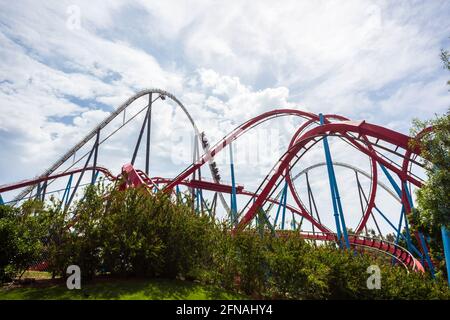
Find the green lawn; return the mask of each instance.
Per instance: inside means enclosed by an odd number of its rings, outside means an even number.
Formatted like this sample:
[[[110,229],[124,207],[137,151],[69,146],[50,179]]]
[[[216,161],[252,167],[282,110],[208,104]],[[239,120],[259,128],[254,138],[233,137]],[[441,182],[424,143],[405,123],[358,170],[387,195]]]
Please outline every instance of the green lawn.
[[[0,288],[0,300],[23,300],[32,299],[55,300],[77,299],[126,300],[176,300],[180,299],[193,300],[200,300],[219,299],[230,300],[245,299],[246,297],[237,294],[229,293],[222,289],[217,288],[187,281],[170,280],[160,279],[140,280],[136,279],[128,280],[118,279],[110,280],[101,279],[81,286],[83,287],[79,290],[68,290],[64,283],[49,285],[36,284],[17,288]]]

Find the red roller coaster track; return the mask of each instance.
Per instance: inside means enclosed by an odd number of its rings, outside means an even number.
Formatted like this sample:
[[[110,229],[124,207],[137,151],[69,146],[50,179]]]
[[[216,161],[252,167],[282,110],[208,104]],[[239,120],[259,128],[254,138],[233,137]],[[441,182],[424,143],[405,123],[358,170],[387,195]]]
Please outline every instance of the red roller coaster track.
[[[411,168],[412,164],[421,165],[414,159],[421,154],[419,148],[410,146],[411,137],[384,127],[362,121],[356,122],[339,115],[327,115],[323,116],[295,109],[275,109],[259,115],[241,124],[211,148],[204,133],[200,133],[191,116],[181,102],[168,92],[157,89],[143,90],[129,99],[94,129],[51,167],[36,178],[0,186],[0,194],[19,190],[23,190],[9,203],[13,205],[29,196],[45,199],[47,186],[56,181],[70,175],[70,182],[66,188],[67,197],[65,202],[69,206],[83,178],[84,173],[88,171],[92,173],[91,183],[95,182],[96,176],[100,173],[111,182],[122,180],[118,187],[122,189],[133,187],[146,186],[150,192],[165,192],[172,195],[179,186],[187,187],[196,198],[195,190],[211,191],[221,199],[225,212],[231,210],[222,194],[238,195],[250,198],[246,206],[239,212],[235,212],[236,218],[234,232],[249,227],[257,215],[266,205],[282,207],[286,210],[309,222],[313,228],[313,233],[302,230],[295,231],[302,237],[310,240],[340,242],[343,236],[351,247],[368,248],[382,252],[391,256],[412,270],[424,271],[424,260],[429,269],[433,268],[432,263],[425,259],[427,247],[423,246],[418,250],[408,241],[408,250],[390,241],[363,236],[362,233],[371,217],[375,220],[373,212],[378,209],[376,205],[379,167],[391,173],[401,181],[401,187],[393,185],[401,190],[399,197],[406,215],[410,214],[412,206],[407,183],[420,188],[423,182],[420,178],[413,174]],[[343,234],[335,233],[321,222],[317,212],[315,218],[311,208],[306,208],[297,191],[291,174],[292,169],[313,146],[321,141],[327,146],[327,137],[337,137],[370,159],[371,171],[367,176],[371,178],[370,193],[366,199],[366,205],[354,234],[347,234],[344,229],[344,218],[341,217]],[[294,133],[286,151],[255,191],[245,190],[244,186],[233,182],[229,184],[221,182],[214,158],[229,145],[249,131],[267,121],[285,116],[294,116],[305,120]],[[183,111],[192,125],[197,141],[203,149],[203,154],[194,155],[195,161],[174,178],[149,177],[150,130],[152,106],[157,100],[163,100],[167,98],[173,100]],[[131,163],[123,165],[121,175],[115,176],[107,168],[97,165],[98,147],[110,137],[99,140],[100,132],[122,113],[124,124],[112,132],[114,134],[145,110],[146,114],[134,152]],[[146,172],[135,169],[134,162],[146,127],[147,130]],[[125,111],[135,100],[149,95],[148,105],[125,122]],[[78,151],[95,139],[92,149],[62,171],[55,173]],[[288,204],[274,194],[282,182],[286,184],[295,204]],[[207,163],[214,179],[210,182],[203,177],[200,170]],[[327,158],[326,164],[329,170],[330,184],[335,178],[333,168],[335,164]],[[73,169],[73,165],[86,158],[85,166]],[[386,153],[401,159],[401,165],[388,157]],[[79,175],[75,188],[71,186],[72,177]],[[422,263],[410,252],[414,249],[415,254],[420,256]],[[289,231],[277,230],[277,234],[282,235]],[[337,184],[334,190],[332,194],[338,195]],[[400,238],[401,230],[395,230]],[[353,168],[358,176],[359,169]]]

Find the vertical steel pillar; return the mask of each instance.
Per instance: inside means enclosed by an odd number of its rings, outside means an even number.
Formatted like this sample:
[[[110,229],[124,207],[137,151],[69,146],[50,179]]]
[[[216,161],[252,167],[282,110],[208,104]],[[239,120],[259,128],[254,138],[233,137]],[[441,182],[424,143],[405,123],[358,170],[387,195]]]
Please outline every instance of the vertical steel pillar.
[[[199,213],[200,211],[200,193],[198,188],[196,191],[196,212]]]
[[[398,226],[398,230],[397,235],[395,241],[395,243],[397,246],[400,239],[402,227],[402,223],[404,218],[403,217],[405,213],[404,206],[402,206],[401,214],[400,217]],[[395,265],[397,261],[396,260],[393,256],[391,261],[392,265]],[[407,223],[405,219],[406,225]],[[407,245],[408,247],[410,246],[408,245]]]
[[[71,186],[73,178],[73,174],[70,175],[70,176],[61,200],[61,206],[62,204],[66,205],[68,201],[70,193]]]
[[[152,104],[152,93],[149,93],[149,107],[147,121],[147,138],[146,153],[146,157],[145,172],[148,176],[149,172],[150,150],[150,148],[151,136],[150,138],[151,130],[151,124]]]
[[[4,201],[0,193],[0,205],[4,205]]]
[[[361,211],[362,215],[362,218],[364,218],[365,211],[364,208],[362,196],[361,191],[362,189],[359,178],[358,171],[354,170],[356,171],[354,171],[357,183],[358,190],[358,194],[359,198]],[[367,227],[365,224],[364,228],[365,230],[365,234],[368,235]]]
[[[46,181],[44,181],[43,184],[41,192],[41,199],[39,200],[44,201],[45,201],[45,199],[47,187],[48,182]]]
[[[192,161],[193,165],[195,164],[197,157],[198,142],[198,138],[194,133],[194,144]],[[192,202],[192,210],[195,210],[195,204],[196,192],[195,188],[191,188]],[[195,180],[197,171],[193,171],[191,180]]]
[[[422,258],[424,258],[427,262],[428,267],[429,265],[430,272],[433,278],[435,277],[435,271],[431,259],[429,255],[428,248],[422,233],[419,231],[417,232],[419,239],[423,252]],[[380,166],[399,197],[403,200],[403,193],[398,185],[390,174],[384,166],[380,164]],[[407,239],[408,250],[415,249],[412,244],[407,221],[407,216],[405,208],[405,204],[403,202],[402,207],[402,211],[404,211],[405,225],[405,229],[407,233],[406,241]],[[411,210],[414,206],[411,195],[407,186],[406,181],[403,184],[404,190]],[[399,237],[401,233],[400,228],[397,232],[397,236]]]
[[[395,244],[398,244],[400,238],[400,234],[402,229],[402,221],[403,223],[405,213],[404,206],[402,206],[401,214],[400,216],[398,228],[398,232],[396,237]]]
[[[216,212],[217,198],[218,195],[217,192],[216,192],[213,197],[213,199],[211,205],[211,209],[213,217],[215,217],[216,216]]]
[[[37,186],[36,194],[35,195],[35,199],[40,199],[41,195],[41,183],[38,183]]]
[[[350,249],[350,245],[347,232],[343,211],[337,184],[333,166],[332,160],[327,138],[328,137],[324,136],[323,143],[326,160],[332,199],[333,203],[333,207],[338,237],[341,241],[341,224],[342,226],[342,233],[344,237],[345,246]],[[324,118],[322,114],[319,114],[320,120],[320,124],[324,126]]]
[[[357,180],[358,184],[358,189],[359,187],[360,194],[362,194],[364,201],[366,205],[367,206],[369,202],[367,197],[364,192],[360,183],[359,180]],[[371,216],[378,231],[378,233],[382,238],[382,234],[380,228],[373,212],[373,210],[372,209]],[[367,226],[366,228],[366,235],[367,233]]]
[[[69,207],[73,200],[75,196],[77,190],[86,171],[86,169],[93,155],[95,146],[91,149],[91,150],[83,168],[77,181],[70,197],[66,203],[66,209]]]
[[[143,134],[144,131],[147,124],[148,119],[150,112],[150,107],[148,107],[140,132],[138,138],[133,154],[131,162],[132,165],[134,165],[137,155],[140,145]]]
[[[397,194],[401,199],[402,194],[401,190],[390,173],[387,170],[384,165],[380,164],[380,166],[385,175]],[[401,235],[401,228],[403,217],[405,210],[404,204],[402,203],[401,215],[399,223],[399,226],[397,230],[396,243],[397,244],[399,239]],[[410,242],[411,241],[407,240],[407,244],[409,251],[410,249]]]
[[[308,195],[308,199],[309,209],[312,217],[314,218],[314,212],[316,213],[317,219],[320,224],[321,222],[320,215],[319,215],[317,207],[314,196],[312,192],[312,189],[309,181],[309,177],[308,172],[305,172],[307,187]],[[314,235],[315,233],[315,228],[313,224],[312,223],[312,229]],[[302,219],[301,222],[303,221]]]
[[[234,170],[233,149],[232,144],[231,141],[229,145],[230,155],[230,168],[232,184],[231,202],[230,215],[233,223],[238,223],[235,220],[237,213],[237,203],[236,194],[235,175]]]
[[[283,201],[282,218],[282,222],[281,229],[284,230],[285,226],[286,207],[287,203],[287,192],[288,188],[287,187],[288,185],[286,180],[285,186],[284,197]]]
[[[100,134],[100,130],[98,130],[96,136],[96,138],[94,146],[94,153],[93,168],[92,172],[91,185],[94,185],[96,181],[97,175],[96,169],[97,165],[98,154],[99,142]]]
[[[278,207],[277,212],[274,223],[274,224],[275,229],[278,221],[279,215],[279,214],[282,208],[282,215],[281,228],[283,231],[285,224],[285,216],[286,208],[287,188],[288,184],[287,181],[286,181],[282,191],[282,197],[281,195],[280,203]]]
[[[443,243],[444,252],[446,264],[447,274],[448,285],[450,288],[450,233],[446,230],[445,226],[441,226],[442,239]]]
[[[435,278],[435,271],[434,266],[429,255],[428,248],[422,232],[418,231],[418,233],[422,249],[423,249],[424,256],[426,260],[430,270],[430,272],[433,278]]]
[[[430,272],[433,278],[435,278],[435,271],[434,266],[431,260],[426,242],[422,232],[418,231],[417,233],[418,233],[424,256],[426,260],[430,270]],[[408,187],[406,182],[403,183],[404,192],[406,193],[407,199],[410,205],[411,210],[412,209],[414,208],[414,204]],[[405,216],[406,218],[406,213]]]
[[[292,219],[291,226],[294,231],[296,231],[296,222],[295,217],[293,212],[291,212],[292,216]]]
[[[203,191],[201,188],[198,188],[198,195],[200,199],[200,207],[199,209],[202,214],[203,214],[204,210],[204,206]],[[201,138],[199,142],[199,138],[197,135],[197,141],[196,156],[196,160],[197,162],[200,158],[200,148],[199,143],[202,143]],[[198,180],[200,181],[202,180],[202,176],[201,169],[199,166],[198,171]]]
[[[399,197],[402,198],[402,192],[400,188],[392,176],[386,168],[381,163],[380,166],[383,172],[392,186]],[[409,250],[411,251],[412,247],[411,237],[410,237],[408,224],[406,218],[406,212],[403,216],[403,214],[405,210],[404,204],[402,202],[402,216],[404,217],[405,221],[405,229],[407,232],[406,240],[408,249]],[[403,235],[401,235],[401,230],[400,227],[397,231],[397,238],[399,238]],[[400,220],[399,226],[401,226],[401,222]]]

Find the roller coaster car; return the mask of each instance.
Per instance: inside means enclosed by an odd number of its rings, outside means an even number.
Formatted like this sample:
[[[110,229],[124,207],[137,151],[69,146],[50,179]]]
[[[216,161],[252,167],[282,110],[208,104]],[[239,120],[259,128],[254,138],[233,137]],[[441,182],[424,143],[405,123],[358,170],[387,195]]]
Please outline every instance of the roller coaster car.
[[[201,132],[200,135],[203,146],[209,146],[209,144],[205,136],[204,132]]]

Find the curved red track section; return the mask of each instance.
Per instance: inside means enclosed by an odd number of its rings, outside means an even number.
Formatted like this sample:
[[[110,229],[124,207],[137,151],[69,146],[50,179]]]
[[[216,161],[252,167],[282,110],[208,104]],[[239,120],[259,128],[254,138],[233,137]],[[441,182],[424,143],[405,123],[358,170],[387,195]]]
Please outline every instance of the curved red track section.
[[[423,267],[407,250],[396,245],[382,240],[370,239],[359,235],[365,226],[375,205],[377,185],[377,165],[382,165],[398,176],[402,183],[402,203],[405,207],[406,214],[411,211],[411,205],[408,201],[404,185],[408,182],[420,188],[422,182],[408,170],[412,157],[420,154],[420,149],[410,144],[412,138],[392,130],[363,121],[357,122],[350,121],[345,117],[337,115],[324,115],[324,125],[319,125],[319,116],[313,113],[290,109],[276,109],[257,116],[240,125],[211,148],[196,161],[177,176],[171,179],[158,177],[150,178],[144,172],[137,170],[130,164],[123,165],[120,176],[114,176],[107,168],[96,166],[87,166],[81,169],[74,169],[11,184],[0,186],[0,193],[22,188],[30,187],[42,182],[54,180],[74,174],[82,173],[87,170],[94,170],[100,172],[110,181],[123,181],[118,186],[121,190],[132,187],[146,186],[150,190],[157,189],[170,194],[177,185],[182,185],[191,188],[230,194],[234,191],[232,186],[215,181],[211,182],[200,179],[188,179],[204,165],[208,163],[229,144],[240,137],[248,131],[268,120],[282,116],[293,116],[302,118],[306,120],[297,130],[291,139],[288,149],[261,184],[259,189],[255,192],[245,190],[243,186],[236,185],[236,194],[252,197],[255,201],[247,207],[234,231],[240,230],[247,227],[265,203],[280,204],[272,195],[281,179],[286,179],[290,192],[297,206],[285,205],[288,210],[304,218],[321,232],[313,234],[301,233],[302,238],[324,241],[337,241],[336,235],[314,218],[303,205],[296,191],[290,175],[290,171],[294,156],[301,160],[301,156],[308,151],[308,146],[315,143],[328,136],[337,136],[344,140],[360,152],[368,156],[371,162],[372,173],[371,190],[366,208],[362,218],[356,229],[356,234],[348,236],[351,246],[367,247],[379,250],[391,255],[410,268],[423,271]],[[395,152],[399,147],[404,151],[402,165],[397,165],[388,160],[377,151],[379,140],[395,147]]]
[[[254,202],[250,207],[240,222],[237,228],[241,229],[249,223],[254,217],[258,209],[261,208],[272,189],[282,174],[288,167],[294,156],[306,145],[315,138],[326,135],[337,134],[344,136],[349,133],[355,133],[361,136],[373,137],[398,146],[415,154],[420,154],[420,150],[416,147],[412,148],[409,143],[411,138],[400,133],[375,125],[364,122],[357,122],[345,121],[347,122],[331,123],[327,124],[312,129],[305,133],[282,157],[275,167],[275,172],[264,182],[265,184],[261,192]],[[358,149],[394,172],[404,181],[408,181],[418,186],[422,184],[414,178],[384,159],[362,145],[357,144]]]

